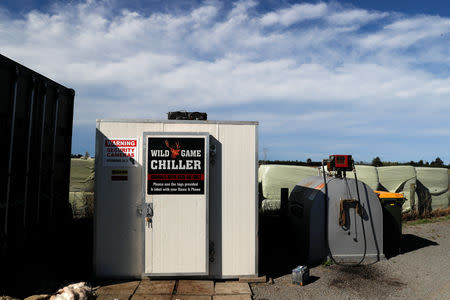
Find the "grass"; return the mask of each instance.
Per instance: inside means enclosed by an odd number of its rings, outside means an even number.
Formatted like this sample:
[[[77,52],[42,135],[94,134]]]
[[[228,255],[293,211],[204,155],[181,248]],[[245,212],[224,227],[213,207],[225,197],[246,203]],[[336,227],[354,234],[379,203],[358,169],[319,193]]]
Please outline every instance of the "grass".
[[[333,261],[330,259],[328,258],[324,260],[321,264],[321,265],[325,267],[329,267],[329,266],[333,265]]]
[[[426,224],[450,220],[450,215],[442,215],[444,216],[440,216],[427,218],[420,219],[407,221],[402,224],[409,226],[410,225]]]

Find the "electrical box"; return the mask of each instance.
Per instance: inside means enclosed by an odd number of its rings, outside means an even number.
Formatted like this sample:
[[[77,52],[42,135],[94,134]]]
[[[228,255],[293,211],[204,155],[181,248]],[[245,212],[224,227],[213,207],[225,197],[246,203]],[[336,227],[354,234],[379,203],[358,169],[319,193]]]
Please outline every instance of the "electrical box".
[[[327,166],[328,170],[339,171],[351,171],[353,168],[353,162],[352,155],[330,155]]]
[[[236,278],[244,276],[254,276],[258,274],[257,258],[258,248],[257,230],[258,226],[257,177],[257,122],[181,120],[154,121],[149,120],[98,120],[96,140],[96,189],[94,253],[95,270],[97,277],[112,278],[123,278],[193,276],[204,278]]]

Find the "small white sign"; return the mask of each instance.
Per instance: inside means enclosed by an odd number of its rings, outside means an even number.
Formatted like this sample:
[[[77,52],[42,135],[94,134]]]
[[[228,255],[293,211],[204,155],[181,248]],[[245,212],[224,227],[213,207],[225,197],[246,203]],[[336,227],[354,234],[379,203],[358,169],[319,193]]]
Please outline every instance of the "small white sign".
[[[126,167],[137,166],[138,152],[138,140],[135,138],[105,138],[103,146],[103,166],[115,166]]]

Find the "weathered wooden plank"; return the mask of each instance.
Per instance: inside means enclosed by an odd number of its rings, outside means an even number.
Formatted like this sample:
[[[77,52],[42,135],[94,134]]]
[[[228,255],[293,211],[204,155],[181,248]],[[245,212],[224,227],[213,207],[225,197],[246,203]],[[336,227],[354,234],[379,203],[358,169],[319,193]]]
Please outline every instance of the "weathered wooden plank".
[[[179,295],[208,295],[210,296],[214,294],[214,285],[213,281],[207,280],[179,280],[176,294]]]
[[[249,286],[248,283],[239,282],[235,281],[231,281],[227,282],[217,282],[215,286],[215,294],[218,295],[226,295],[243,294],[247,294],[251,295],[251,291]]]

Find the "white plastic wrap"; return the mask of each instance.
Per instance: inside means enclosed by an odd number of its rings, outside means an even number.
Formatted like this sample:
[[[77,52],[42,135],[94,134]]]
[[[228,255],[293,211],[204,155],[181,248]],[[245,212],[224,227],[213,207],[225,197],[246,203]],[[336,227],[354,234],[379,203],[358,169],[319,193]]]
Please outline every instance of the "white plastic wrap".
[[[428,190],[432,197],[432,209],[446,208],[450,205],[449,200],[449,176],[448,169],[444,168],[436,168],[416,167],[417,180]]]
[[[299,166],[279,165],[267,165],[261,175],[262,187],[262,191],[264,198],[274,200],[280,200],[280,188],[288,188],[290,193],[297,183],[306,178],[312,176],[318,176],[318,169],[314,167]]]
[[[258,169],[258,183],[261,183],[262,181],[262,176],[264,175],[262,175],[265,171],[268,165],[260,165]]]
[[[261,212],[265,215],[277,214],[280,210],[281,205],[281,201],[280,200],[264,199],[261,204]]]
[[[414,167],[410,166],[390,166],[386,167],[377,167],[380,184],[390,192],[397,193],[404,193],[406,200],[402,208],[403,212],[406,212],[410,210],[410,201],[411,197],[410,192],[410,188],[411,184],[416,184],[416,172]],[[415,195],[416,206],[418,200],[417,193]]]
[[[379,180],[377,168],[373,166],[360,165],[356,165],[355,168],[356,168],[356,172],[357,178],[358,180],[363,182],[370,186],[373,190],[377,190],[379,187]],[[348,171],[347,173],[347,177],[349,178],[353,178],[354,180],[354,175],[353,171]]]

